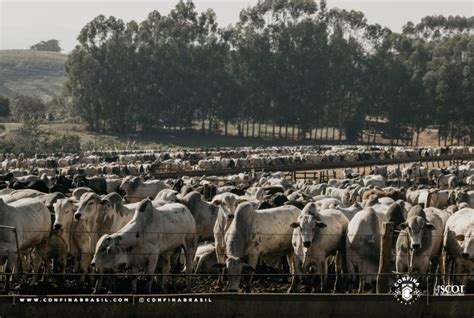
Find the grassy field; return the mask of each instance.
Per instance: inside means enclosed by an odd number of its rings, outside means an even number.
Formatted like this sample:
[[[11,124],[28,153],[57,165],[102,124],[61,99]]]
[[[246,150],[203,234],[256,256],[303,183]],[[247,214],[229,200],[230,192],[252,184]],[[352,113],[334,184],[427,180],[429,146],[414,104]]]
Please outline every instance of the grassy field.
[[[236,131],[228,132],[234,134],[229,136],[203,134],[199,131],[178,133],[166,133],[158,135],[148,136],[119,136],[108,134],[90,132],[86,130],[84,126],[80,124],[62,123],[50,123],[41,125],[41,128],[53,134],[58,135],[67,134],[79,136],[83,150],[102,150],[125,149],[177,149],[186,147],[232,147],[255,146],[272,146],[295,145],[302,143],[295,140],[274,140],[270,138],[254,138],[240,137],[236,136]],[[420,146],[437,146],[437,139],[434,131],[430,131],[421,133],[420,140]],[[5,129],[0,132],[0,137],[11,133],[18,129],[21,124],[15,123],[1,123]],[[336,133],[336,141],[329,140],[326,142],[319,141],[318,143],[337,144],[337,130]],[[332,137],[332,131],[330,128],[328,136]],[[312,140],[306,143],[312,143]]]
[[[233,136],[213,135],[209,135],[196,132],[157,135],[151,136],[124,136],[124,137],[108,134],[91,132],[86,130],[84,126],[80,124],[62,123],[50,123],[39,126],[45,130],[56,135],[66,134],[75,135],[79,136],[81,144],[85,150],[138,149],[175,149],[187,147],[232,147],[255,146],[290,145],[296,145],[296,141],[287,140],[277,141]],[[0,123],[5,129],[0,132],[0,137],[11,133],[18,129],[21,124],[15,123]]]
[[[65,77],[65,69],[64,65],[67,56],[60,53],[35,51],[29,50],[0,50],[0,94],[9,96],[14,92],[30,95],[38,95],[47,100],[60,93]]]

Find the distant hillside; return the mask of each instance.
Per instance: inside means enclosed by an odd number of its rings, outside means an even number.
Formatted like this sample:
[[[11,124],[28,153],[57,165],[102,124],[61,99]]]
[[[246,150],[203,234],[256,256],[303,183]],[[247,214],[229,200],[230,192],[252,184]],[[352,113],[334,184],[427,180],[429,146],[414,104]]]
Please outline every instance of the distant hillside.
[[[66,60],[67,56],[61,53],[26,50],[0,50],[0,94],[8,96],[14,92],[30,95],[38,95],[47,100],[53,96],[59,94],[62,88],[62,85],[65,80],[65,69],[64,64]]]

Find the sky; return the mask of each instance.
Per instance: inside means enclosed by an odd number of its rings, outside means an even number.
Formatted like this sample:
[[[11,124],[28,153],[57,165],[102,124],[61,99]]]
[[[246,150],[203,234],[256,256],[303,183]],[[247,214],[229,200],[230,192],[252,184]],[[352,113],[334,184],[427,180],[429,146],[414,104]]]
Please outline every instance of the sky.
[[[100,13],[106,16],[112,15],[125,21],[134,20],[138,22],[143,21],[149,12],[156,10],[163,14],[167,14],[177,2],[168,0],[147,0],[127,1],[101,0],[97,1],[89,0],[0,0],[0,49],[27,49],[32,45],[44,40],[57,39],[66,53],[73,49],[77,43],[76,39],[82,27]],[[401,31],[402,26],[408,21],[419,22],[423,16],[441,14],[447,16],[451,15],[474,16],[474,0],[327,0],[329,8],[336,7],[349,10],[354,9],[364,13],[369,23],[378,23],[396,32]],[[194,0],[198,13],[212,7],[216,13],[219,25],[224,26],[238,21],[239,13],[242,9],[256,4],[259,0]]]

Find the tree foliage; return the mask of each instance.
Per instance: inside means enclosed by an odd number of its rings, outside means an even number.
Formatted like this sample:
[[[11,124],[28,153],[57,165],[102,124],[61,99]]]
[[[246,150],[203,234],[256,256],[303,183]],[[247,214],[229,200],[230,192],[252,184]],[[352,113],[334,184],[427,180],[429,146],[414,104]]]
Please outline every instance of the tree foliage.
[[[376,24],[369,24],[362,12],[327,8],[326,1],[302,0],[260,0],[255,6],[242,10],[238,23],[224,28],[218,27],[213,10],[198,13],[191,1],[180,1],[166,16],[153,10],[143,22],[126,22],[112,17],[98,16],[83,28],[78,37],[79,44],[69,56],[66,66],[67,78],[66,91],[72,107],[92,131],[107,130],[122,134],[160,129],[183,129],[192,127],[194,121],[200,121],[203,131],[207,121],[210,130],[216,123],[223,122],[225,134],[230,121],[240,127],[242,122],[272,123],[277,125],[298,127],[302,137],[316,127],[336,127],[343,131],[349,140],[358,140],[366,116],[378,116],[388,119],[386,128],[395,138],[399,136],[401,127],[415,127],[419,130],[437,124],[445,135],[456,126],[458,135],[472,135],[474,49],[473,18],[433,16],[423,18],[419,24],[407,23],[400,34]]]
[[[53,39],[46,41],[42,41],[38,43],[31,46],[30,45],[30,50],[43,51],[57,52],[61,52],[63,50],[62,49],[59,44],[59,41],[55,39]]]

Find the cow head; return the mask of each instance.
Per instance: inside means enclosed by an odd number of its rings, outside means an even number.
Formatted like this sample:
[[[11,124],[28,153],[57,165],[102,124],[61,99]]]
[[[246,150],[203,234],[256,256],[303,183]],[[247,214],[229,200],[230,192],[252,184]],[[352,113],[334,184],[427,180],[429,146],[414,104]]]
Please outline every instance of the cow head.
[[[58,199],[53,205],[55,217],[55,221],[53,225],[53,230],[59,231],[70,225],[73,220],[73,216],[75,211],[76,211],[76,207],[71,199]]]
[[[473,260],[474,258],[474,227],[471,227],[466,233],[465,235],[462,234],[455,237],[456,240],[463,242],[463,250],[461,255],[464,259],[469,260]]]
[[[221,195],[220,199],[213,200],[211,203],[217,206],[219,206],[219,213],[222,213],[223,215],[226,219],[226,228],[229,226],[232,221],[234,217],[235,210],[237,207],[238,203],[237,196],[231,193],[225,193]]]
[[[321,222],[318,213],[315,203],[309,202],[302,211],[296,223],[292,223],[291,226],[295,228],[299,228],[302,241],[305,248],[310,248],[314,238],[321,228],[325,228],[327,226],[325,223]]]
[[[91,265],[97,268],[111,269],[123,264],[129,264],[129,257],[131,249],[123,246],[122,241],[122,236],[115,234],[113,235],[105,235],[100,238],[96,246],[96,250],[93,258],[91,262]]]
[[[119,190],[123,191],[128,194],[131,191],[137,187],[140,181],[141,180],[137,177],[128,176],[124,178],[120,186],[119,185]]]
[[[427,231],[435,230],[435,227],[427,221],[425,217],[419,216],[412,216],[407,218],[406,222],[401,223],[397,228],[401,230],[403,229],[407,229],[407,233],[409,237],[411,244],[410,248],[414,250],[418,250],[424,247],[422,245],[423,236],[427,235]]]
[[[86,194],[82,196],[79,205],[79,207],[75,213],[74,216],[77,220],[81,219],[87,223],[91,220],[99,217],[98,213],[103,213],[112,209],[113,209],[112,204],[109,200],[103,199],[95,193],[91,192]],[[101,214],[100,217],[105,215]]]

